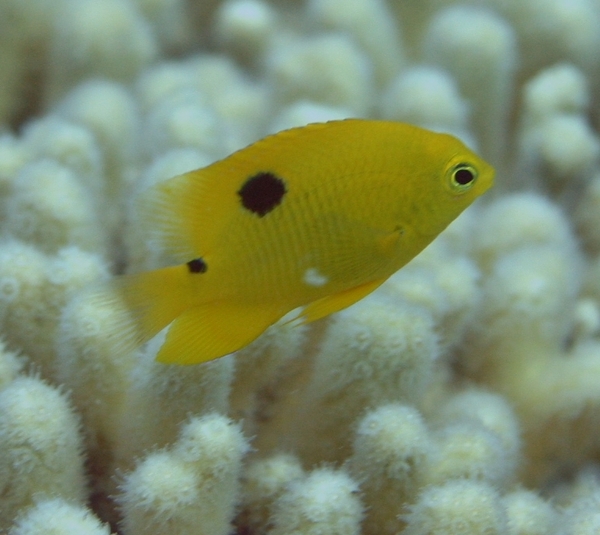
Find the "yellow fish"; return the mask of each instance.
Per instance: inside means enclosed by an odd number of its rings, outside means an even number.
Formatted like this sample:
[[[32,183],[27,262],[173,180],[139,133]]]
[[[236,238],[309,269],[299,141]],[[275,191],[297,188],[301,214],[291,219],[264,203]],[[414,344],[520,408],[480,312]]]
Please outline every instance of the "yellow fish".
[[[114,286],[133,317],[138,344],[148,340],[164,328],[171,325],[156,360],[165,363],[192,364],[215,359],[244,347],[288,312],[301,306],[297,318],[308,323],[350,306],[380,286],[389,277],[424,249],[440,232],[493,183],[494,169],[453,137],[397,122],[351,119],[290,129],[267,137],[207,167],[177,176],[153,187],[145,197],[142,206],[143,220],[157,234],[163,247],[180,265],[117,278]]]

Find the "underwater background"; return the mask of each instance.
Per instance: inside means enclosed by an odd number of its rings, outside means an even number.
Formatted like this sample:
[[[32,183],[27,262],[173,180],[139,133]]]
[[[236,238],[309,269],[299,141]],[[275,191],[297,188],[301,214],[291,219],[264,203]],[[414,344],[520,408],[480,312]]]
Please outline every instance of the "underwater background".
[[[0,534],[356,535],[592,535],[600,532],[600,26],[600,0],[487,0],[458,2],[439,0],[0,0]],[[456,135],[496,168],[495,187],[450,225],[427,249],[370,296],[342,312],[304,327],[276,324],[245,349],[212,362],[186,368],[155,363],[160,336],[133,353],[108,334],[120,326],[117,310],[87,300],[85,290],[118,274],[157,267],[165,258],[137,215],[135,200],[145,189],[165,179],[208,164],[282,128],[349,117],[397,120]]]

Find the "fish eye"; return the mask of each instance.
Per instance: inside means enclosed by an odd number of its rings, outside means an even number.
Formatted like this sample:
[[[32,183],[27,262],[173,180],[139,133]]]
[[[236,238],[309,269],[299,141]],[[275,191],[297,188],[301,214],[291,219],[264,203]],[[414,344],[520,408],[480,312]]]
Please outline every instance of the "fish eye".
[[[453,167],[450,174],[450,185],[453,190],[460,193],[469,189],[476,181],[478,174],[474,167],[465,163],[460,163]]]

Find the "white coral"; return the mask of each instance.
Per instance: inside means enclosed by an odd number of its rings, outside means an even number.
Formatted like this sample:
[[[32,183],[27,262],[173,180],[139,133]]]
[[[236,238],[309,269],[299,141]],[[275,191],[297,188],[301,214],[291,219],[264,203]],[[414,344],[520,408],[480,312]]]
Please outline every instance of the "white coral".
[[[108,522],[125,533],[227,533],[233,527],[271,533],[486,534],[597,533],[600,478],[591,464],[597,459],[600,406],[600,142],[597,129],[600,4],[592,0],[483,0],[466,4],[453,0],[320,0],[279,2],[264,0],[27,0],[0,1],[0,415],[1,527],[12,535],[36,533],[108,533]],[[278,129],[350,116],[407,121],[455,134],[492,161],[498,170],[496,189],[455,221],[436,241],[369,298],[342,313],[303,328],[277,324],[250,346],[217,362],[184,369],[154,363],[159,337],[138,352],[127,311],[100,297],[111,274],[150,268],[170,261],[137,211],[136,198],[148,187],[171,176],[204,166]]]

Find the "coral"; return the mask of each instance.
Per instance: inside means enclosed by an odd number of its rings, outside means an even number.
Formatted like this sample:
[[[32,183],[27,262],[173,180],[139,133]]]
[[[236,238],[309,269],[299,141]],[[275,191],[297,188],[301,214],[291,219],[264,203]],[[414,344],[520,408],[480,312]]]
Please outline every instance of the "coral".
[[[560,518],[558,513],[552,506],[552,505],[533,492],[525,490],[516,490],[506,495],[503,499],[506,508],[508,520],[508,533],[512,535],[552,535],[559,532],[560,526]]]
[[[108,275],[108,270],[99,255],[85,252],[74,246],[68,246],[51,255],[46,255],[38,248],[25,242],[6,238],[0,248],[0,323],[6,339],[10,345],[36,357],[35,361],[47,375],[54,375],[55,341],[62,308],[66,305],[67,300],[87,285]]]
[[[341,120],[351,115],[349,111],[342,107],[328,106],[313,101],[303,100],[299,100],[287,106],[283,107],[280,113],[276,116],[268,129],[270,133],[274,133],[284,129],[300,126],[313,122],[325,122],[331,120]]]
[[[498,10],[514,27],[523,42],[522,47],[526,53],[521,56],[523,75],[530,75],[538,69],[560,61],[568,61],[580,67],[590,69],[594,63],[595,51],[598,46],[600,37],[595,29],[600,21],[600,14],[595,3],[589,0],[532,0],[524,2],[517,0],[502,1],[486,0],[485,3]]]
[[[148,347],[149,351],[140,357],[131,371],[135,381],[122,404],[123,415],[119,427],[115,449],[116,464],[123,469],[130,466],[138,453],[157,446],[161,447],[171,443],[176,439],[179,425],[191,414],[199,415],[213,412],[226,413],[228,408],[228,398],[234,370],[234,363],[231,357],[224,358],[201,367],[167,367],[159,365],[154,360],[159,343]]]
[[[55,159],[41,159],[24,166],[14,180],[11,198],[11,202],[7,204],[5,225],[10,234],[20,240],[38,243],[41,250],[46,253],[53,253],[67,245],[75,245],[87,250],[102,251],[103,247],[102,241],[104,237],[98,230],[99,220],[95,213],[95,207],[90,194],[76,178],[74,173],[69,169],[61,166]]]
[[[339,105],[347,108],[356,116],[362,116],[368,113],[372,105],[373,87],[374,82],[372,67],[365,52],[347,33],[333,32],[324,32],[318,35],[287,39],[272,50],[268,60],[267,72],[275,91],[274,98],[281,104],[287,104],[302,99],[314,100],[331,105]]]
[[[326,468],[315,470],[302,479],[291,482],[287,489],[278,497],[273,507],[273,512],[271,517],[272,535],[358,535],[360,531],[360,523],[363,513],[362,506],[358,497],[358,485],[344,472]]]
[[[201,93],[190,88],[189,90],[177,92],[164,99],[149,115],[143,129],[144,133],[144,148],[148,154],[159,154],[173,148],[180,147],[190,147],[210,153],[214,153],[219,145],[221,135],[218,117],[213,109],[206,101],[206,97]]]
[[[502,144],[506,142],[507,137],[509,106],[512,99],[513,81],[518,60],[515,32],[512,27],[494,12],[470,6],[453,6],[441,10],[433,17],[424,37],[424,60],[448,70],[458,84],[462,95],[468,99],[472,110],[472,126],[479,141],[481,153],[498,166],[502,165],[502,157],[506,149]],[[463,31],[455,31],[459,27]]]
[[[73,533],[92,534],[192,533],[412,535],[421,534],[575,535],[598,532],[600,424],[600,175],[599,96],[600,3],[593,0],[118,0],[2,0],[0,10],[0,532],[13,535]],[[154,361],[165,332],[138,348],[128,311],[106,297],[113,276],[171,264],[171,253],[142,216],[138,202],[148,188],[175,175],[205,166],[280,128],[354,116],[404,121],[458,136],[497,167],[496,187],[457,219],[430,246],[368,298],[331,317],[300,327],[283,319],[248,346],[217,361],[190,367],[165,366]]]
[[[486,429],[498,437],[505,452],[518,459],[522,446],[519,426],[512,407],[506,399],[496,394],[481,389],[469,388],[447,397],[443,405],[435,408],[430,416],[433,423],[438,426],[448,423],[471,422],[479,425],[480,429]]]
[[[185,0],[135,0],[135,4],[138,8],[140,12],[147,20],[156,36],[160,48],[171,53],[176,53],[184,50],[186,46],[190,46],[193,41],[193,27],[187,12]]]
[[[268,3],[260,0],[229,0],[220,4],[215,21],[215,38],[222,46],[243,61],[251,62],[263,55],[271,40],[276,23],[276,12]]]
[[[66,500],[54,498],[38,500],[34,505],[23,514],[19,516],[9,531],[9,535],[60,535],[66,533],[76,533],[80,535],[110,535],[110,529],[106,524],[102,524],[90,511],[82,506],[73,504]]]
[[[82,441],[79,431],[79,422],[64,394],[34,377],[17,377],[0,392],[0,447],[2,451],[0,470],[2,477],[2,500],[0,506],[1,527],[6,529],[18,513],[42,497],[58,497],[81,503],[86,502],[86,495],[82,451]]]
[[[381,406],[369,413],[359,422],[353,447],[353,453],[348,462],[348,470],[360,483],[363,494],[363,499],[367,508],[363,525],[364,534],[397,533],[404,524],[400,516],[404,504],[414,501],[419,488],[424,482],[423,475],[434,448],[434,443],[422,417],[413,406],[394,404]]]
[[[434,360],[438,357],[438,346],[431,315],[421,309],[408,307],[396,309],[389,303],[378,303],[374,296],[337,315],[329,325],[323,342],[314,358],[312,376],[282,425],[290,426],[281,430],[281,441],[294,443],[294,447],[309,462],[342,460],[350,453],[349,432],[352,426],[365,410],[397,399],[417,403],[430,382]]]
[[[90,180],[85,182],[87,186],[94,189],[94,197],[101,207],[100,214],[108,225],[114,225],[122,219],[123,198],[133,180],[140,141],[141,120],[137,102],[130,88],[117,82],[99,78],[92,78],[81,83],[68,93],[57,103],[56,110],[57,116],[72,125],[77,125],[94,140],[88,158],[99,157],[101,161]]]
[[[126,476],[119,499],[123,514],[123,531],[127,534],[184,534],[192,532],[200,534],[226,534],[230,532],[230,525],[239,492],[239,476],[242,458],[248,447],[238,426],[222,416],[213,414],[200,418],[194,418],[183,427],[178,439],[169,450],[161,451],[151,454],[141,461],[135,469]]]
[[[400,70],[404,62],[404,51],[398,25],[394,22],[389,5],[383,0],[311,0],[307,5],[308,16],[316,23],[324,28],[345,32],[352,36],[364,49],[368,54],[374,70],[374,75],[377,83],[382,84],[386,83]]]
[[[61,0],[56,19],[61,21],[51,36],[50,43],[47,100],[52,103],[69,88],[73,87],[76,83],[92,76],[111,78],[120,81],[132,81],[141,70],[149,65],[157,54],[157,42],[149,24],[140,14],[136,3],[123,0],[109,0],[100,3],[89,0]]]
[[[269,527],[269,523],[276,500],[292,483],[304,478],[304,472],[297,457],[287,454],[279,454],[250,461],[245,470],[242,481],[242,493],[241,502],[242,512],[240,522],[254,532],[265,532]]]
[[[0,388],[2,389],[13,381],[23,369],[26,362],[25,358],[7,348],[5,342],[0,339]]]
[[[450,535],[479,534],[502,535],[507,533],[507,516],[500,499],[494,488],[488,484],[466,479],[459,479],[450,481],[438,486],[431,486],[425,489],[406,516],[407,528],[402,532],[406,535]]]
[[[454,79],[444,70],[429,66],[414,66],[402,70],[391,82],[384,91],[380,107],[382,115],[389,119],[417,124],[429,129],[466,134],[468,119],[468,108],[467,101],[462,98]]]
[[[444,427],[437,435],[436,448],[430,458],[425,479],[432,484],[440,484],[452,479],[465,478],[472,480],[478,480],[487,481],[497,488],[507,488],[514,478],[515,468],[515,459],[505,448],[497,435],[481,426],[470,422],[460,422]]]

